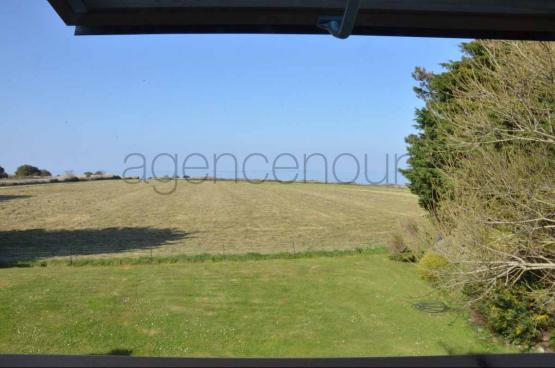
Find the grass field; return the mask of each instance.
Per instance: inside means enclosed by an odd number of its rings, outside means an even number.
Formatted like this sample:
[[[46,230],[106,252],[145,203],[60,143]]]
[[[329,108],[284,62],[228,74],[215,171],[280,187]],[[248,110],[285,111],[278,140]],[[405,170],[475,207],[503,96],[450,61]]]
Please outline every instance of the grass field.
[[[210,182],[194,185],[181,180],[174,195],[160,195],[155,193],[151,184],[127,184],[122,181],[104,181],[63,184],[48,184],[0,188],[0,212],[4,218],[0,225],[0,262],[12,262],[57,257],[153,256],[208,253],[217,254],[292,252],[320,249],[350,249],[383,245],[400,218],[421,215],[416,198],[404,189],[349,185],[263,183],[257,185],[244,182]]]
[[[7,353],[122,354],[168,356],[363,356],[444,354],[499,351],[503,349],[479,337],[461,313],[429,314],[418,311],[411,305],[417,301],[438,299],[432,288],[416,277],[412,265],[389,261],[385,255],[337,256],[339,257],[251,261],[232,261],[132,266],[87,266],[81,267],[59,266],[0,269],[0,352]]]
[[[423,313],[412,306],[417,302],[442,299],[430,286],[417,277],[413,265],[390,261],[380,248],[401,218],[421,215],[414,196],[402,189],[348,185],[249,183],[218,182],[195,185],[180,181],[175,194],[158,196],[148,184],[129,185],[119,180],[62,184],[48,184],[0,188],[0,260],[4,267],[0,269],[0,353],[123,354],[154,356],[257,357],[427,355],[511,350],[476,332],[463,313],[456,309],[440,314]]]

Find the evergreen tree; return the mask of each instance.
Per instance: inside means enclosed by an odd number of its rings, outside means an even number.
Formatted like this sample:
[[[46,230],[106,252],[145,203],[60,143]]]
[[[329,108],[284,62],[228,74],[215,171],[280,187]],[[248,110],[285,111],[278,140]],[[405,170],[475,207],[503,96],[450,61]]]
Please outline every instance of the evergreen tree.
[[[479,41],[461,44],[463,55],[461,61],[451,61],[442,65],[445,69],[444,73],[435,74],[420,67],[416,67],[412,77],[419,83],[414,89],[416,96],[425,102],[425,106],[415,110],[415,128],[419,131],[406,137],[409,168],[400,170],[403,175],[410,181],[409,187],[411,191],[419,197],[419,202],[422,207],[433,213],[437,207],[440,192],[447,189],[447,182],[441,172],[442,167],[448,162],[456,161],[456,153],[448,150],[445,140],[450,130],[449,122],[437,111],[447,111],[453,108],[450,104],[453,88],[463,74],[472,72],[469,66],[469,60],[479,57],[483,58],[487,57]]]

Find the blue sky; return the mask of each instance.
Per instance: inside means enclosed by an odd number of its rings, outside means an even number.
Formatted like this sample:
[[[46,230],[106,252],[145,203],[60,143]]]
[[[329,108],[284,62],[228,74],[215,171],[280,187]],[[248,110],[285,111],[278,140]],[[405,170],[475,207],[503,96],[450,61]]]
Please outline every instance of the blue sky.
[[[383,37],[353,37],[342,41],[329,36],[222,35],[104,36],[74,37],[72,27],[66,27],[46,1],[2,0],[0,7],[0,121],[2,141],[0,145],[0,165],[12,173],[19,164],[28,163],[59,173],[70,170],[77,172],[100,169],[120,173],[126,166],[123,161],[127,153],[140,152],[150,160],[160,152],[177,153],[181,161],[187,154],[198,152],[210,156],[214,153],[232,152],[240,157],[253,152],[262,152],[271,159],[281,152],[297,154],[319,152],[331,156],[347,151],[360,157],[368,153],[370,172],[382,172],[386,154],[404,153],[405,149],[404,136],[412,132],[414,109],[421,105],[412,92],[411,72],[416,65],[439,71],[439,63],[460,57],[458,45],[462,40]],[[252,160],[252,169],[267,169],[263,163]]]

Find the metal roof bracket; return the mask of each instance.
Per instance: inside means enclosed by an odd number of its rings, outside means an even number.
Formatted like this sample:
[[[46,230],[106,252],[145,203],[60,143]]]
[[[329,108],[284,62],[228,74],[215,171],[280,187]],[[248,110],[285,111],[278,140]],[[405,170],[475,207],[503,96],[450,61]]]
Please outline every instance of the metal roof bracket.
[[[360,0],[346,0],[345,10],[343,16],[319,16],[317,23],[318,27],[327,31],[335,37],[341,39],[345,39],[349,37],[353,30],[359,10]]]

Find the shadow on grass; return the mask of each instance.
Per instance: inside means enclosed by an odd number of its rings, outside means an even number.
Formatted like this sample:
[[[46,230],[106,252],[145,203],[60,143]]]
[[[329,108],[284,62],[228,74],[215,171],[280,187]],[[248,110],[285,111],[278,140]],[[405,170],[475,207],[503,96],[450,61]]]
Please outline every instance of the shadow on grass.
[[[450,345],[440,340],[437,344],[444,350],[446,355],[477,355],[478,359],[479,358],[481,353],[478,351],[470,350],[466,348],[455,346]]]
[[[55,230],[49,231],[42,229],[37,229],[6,231],[0,231],[0,267],[26,266],[25,262],[31,262],[47,258],[104,254],[111,254],[156,248],[169,241],[175,241],[191,237],[191,233],[170,229],[145,228],[137,227],[65,230]]]
[[[0,202],[8,201],[12,200],[19,199],[31,198],[33,196],[25,195],[0,195]]]
[[[105,355],[109,355],[126,356],[131,356],[133,351],[134,350],[126,349],[114,349],[105,354]]]

